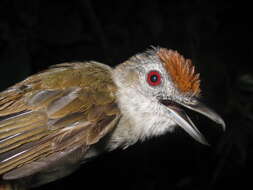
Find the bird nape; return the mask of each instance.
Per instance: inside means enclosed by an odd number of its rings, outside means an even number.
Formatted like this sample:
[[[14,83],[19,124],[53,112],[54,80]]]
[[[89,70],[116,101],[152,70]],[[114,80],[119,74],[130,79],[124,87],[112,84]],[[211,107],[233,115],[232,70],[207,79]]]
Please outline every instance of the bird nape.
[[[26,188],[35,187],[55,180],[71,173],[83,162],[106,151],[110,151],[119,148],[125,148],[139,141],[171,131],[172,132],[177,125],[183,129],[196,140],[204,145],[208,143],[185,112],[183,108],[188,108],[206,116],[219,124],[225,129],[225,124],[221,117],[203,104],[199,102],[200,88],[200,78],[190,60],[185,58],[177,52],[163,48],[154,48],[143,53],[135,55],[114,68],[94,61],[66,63],[55,65],[46,70],[31,76],[0,93],[0,174],[4,183],[8,184],[8,180]],[[2,185],[4,189],[12,186]],[[34,182],[33,178],[39,179]]]

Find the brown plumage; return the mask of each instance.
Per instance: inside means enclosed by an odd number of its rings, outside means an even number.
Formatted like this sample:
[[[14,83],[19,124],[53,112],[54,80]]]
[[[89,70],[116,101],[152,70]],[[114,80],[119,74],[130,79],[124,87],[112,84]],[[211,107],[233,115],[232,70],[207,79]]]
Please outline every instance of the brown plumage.
[[[67,63],[54,66],[43,72],[36,74],[0,93],[0,114],[1,118],[0,125],[0,175],[3,174],[3,179],[13,179],[30,175],[48,167],[58,160],[73,152],[79,150],[74,159],[81,159],[88,147],[95,143],[109,131],[113,129],[119,117],[119,111],[115,103],[115,94],[116,88],[110,76],[110,68],[96,64],[88,63]]]
[[[195,68],[192,64],[190,59],[186,59],[176,51],[170,50],[164,48],[160,48],[157,54],[163,63],[165,68],[170,75],[174,83],[181,92],[186,93],[193,94],[197,96],[200,94],[200,85],[199,74],[195,72]]]
[[[132,145],[138,141],[143,141],[151,137],[161,135],[169,131],[173,131],[177,124],[196,140],[203,144],[209,144],[183,110],[183,106],[206,116],[219,124],[225,129],[225,124],[221,117],[196,99],[200,92],[199,85],[199,78],[190,62],[174,51],[161,48],[135,55],[123,63],[113,68],[94,61],[79,63],[65,63],[53,66],[47,70],[33,75],[0,93],[0,180],[31,188],[50,182],[70,174],[83,162],[104,152],[113,150],[117,148],[125,148]],[[0,184],[0,189],[8,186]]]

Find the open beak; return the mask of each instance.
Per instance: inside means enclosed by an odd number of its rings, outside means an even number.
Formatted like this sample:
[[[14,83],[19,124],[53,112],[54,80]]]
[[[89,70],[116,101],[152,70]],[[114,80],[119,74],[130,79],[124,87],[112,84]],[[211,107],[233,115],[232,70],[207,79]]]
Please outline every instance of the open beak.
[[[208,145],[210,145],[209,144],[205,138],[200,132],[189,117],[188,116],[181,108],[182,106],[197,112],[207,117],[217,123],[221,125],[224,131],[225,129],[225,123],[221,117],[219,115],[209,108],[202,103],[198,102],[197,104],[191,105],[183,103],[180,103],[180,104],[172,102],[168,100],[162,100],[161,103],[166,106],[173,121],[176,123],[197,141],[203,144]]]

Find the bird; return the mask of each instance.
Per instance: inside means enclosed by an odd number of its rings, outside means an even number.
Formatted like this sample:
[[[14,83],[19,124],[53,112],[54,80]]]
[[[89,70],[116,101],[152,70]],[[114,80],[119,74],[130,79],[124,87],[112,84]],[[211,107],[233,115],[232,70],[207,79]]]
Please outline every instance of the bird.
[[[8,88],[0,93],[0,175],[2,183],[0,189],[15,188],[9,182],[17,182],[26,188],[37,187],[68,175],[75,171],[82,163],[105,152],[120,148],[124,149],[134,144],[138,141],[144,141],[156,136],[172,132],[179,126],[198,142],[208,146],[207,141],[184,110],[189,109],[199,113],[214,121],[225,130],[225,122],[218,114],[200,101],[201,94],[200,83],[200,77],[190,59],[186,59],[177,51],[160,47],[153,47],[143,52],[136,54],[114,68],[96,61],[68,62],[54,65],[45,70],[30,76],[24,80]]]

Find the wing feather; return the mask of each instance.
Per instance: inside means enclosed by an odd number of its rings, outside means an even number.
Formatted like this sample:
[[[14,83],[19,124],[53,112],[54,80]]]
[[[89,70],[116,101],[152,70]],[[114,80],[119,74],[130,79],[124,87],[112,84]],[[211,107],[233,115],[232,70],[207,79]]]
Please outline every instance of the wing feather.
[[[84,63],[66,63],[55,66],[43,72],[36,74],[0,93],[0,174],[5,179],[15,179],[34,174],[57,163],[57,160],[62,160],[62,164],[70,161],[80,160],[89,146],[97,142],[117,125],[120,115],[115,98],[116,88],[110,76],[111,69],[109,67],[96,62],[88,62]],[[74,152],[78,152],[74,158],[68,157]]]

